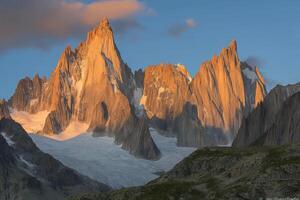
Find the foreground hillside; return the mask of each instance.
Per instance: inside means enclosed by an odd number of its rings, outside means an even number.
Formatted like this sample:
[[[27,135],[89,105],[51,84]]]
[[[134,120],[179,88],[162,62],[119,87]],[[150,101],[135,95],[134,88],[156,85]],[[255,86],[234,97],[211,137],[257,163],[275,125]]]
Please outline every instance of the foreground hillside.
[[[300,145],[294,145],[275,147],[229,148],[205,148],[195,152],[177,165],[169,172],[152,182],[142,187],[138,187],[120,190],[107,193],[86,195],[70,198],[73,200],[126,200],[134,200],[141,199],[146,200],[167,199],[185,199],[253,199],[277,197],[279,198],[288,197],[300,197]]]

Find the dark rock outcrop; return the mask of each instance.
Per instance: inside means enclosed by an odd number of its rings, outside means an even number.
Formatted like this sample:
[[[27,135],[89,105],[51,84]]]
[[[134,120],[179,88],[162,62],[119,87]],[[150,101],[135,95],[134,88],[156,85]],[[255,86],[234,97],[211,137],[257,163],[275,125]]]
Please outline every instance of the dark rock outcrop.
[[[284,112],[285,109],[283,105],[288,108],[289,105],[285,104],[285,101],[294,94],[300,91],[300,84],[296,84],[294,85],[282,86],[278,86],[271,90],[269,94],[266,96],[265,100],[256,107],[248,116],[244,118],[240,129],[237,136],[233,142],[233,146],[248,146],[255,143],[266,143],[264,142],[259,142],[259,140],[264,140],[265,135],[269,130],[273,126],[277,127],[276,123],[281,123],[284,127],[289,124],[282,124],[286,122],[286,120],[291,119],[292,115],[290,116],[285,115],[286,119],[283,118],[283,116],[279,116]],[[271,143],[277,143],[274,141],[268,141]],[[289,134],[285,136],[288,137]],[[275,118],[278,116],[278,119]]]
[[[10,115],[8,104],[5,100],[0,100],[0,120],[3,118],[11,118]]]
[[[50,199],[63,199],[69,195],[85,192],[107,191],[111,188],[103,184],[98,183],[88,178],[65,166],[48,154],[46,154],[39,150],[21,126],[12,120],[3,118],[0,122],[0,184],[0,199]]]

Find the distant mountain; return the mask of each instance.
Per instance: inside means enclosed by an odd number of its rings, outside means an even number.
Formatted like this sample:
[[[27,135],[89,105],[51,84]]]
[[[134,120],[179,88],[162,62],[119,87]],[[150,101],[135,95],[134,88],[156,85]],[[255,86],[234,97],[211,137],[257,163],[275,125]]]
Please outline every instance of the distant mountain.
[[[136,156],[154,160],[160,158],[160,153],[149,132],[149,126],[155,127],[164,135],[178,137],[178,146],[190,146],[194,147],[230,144],[235,136],[241,124],[241,120],[263,100],[266,94],[264,80],[257,68],[253,68],[239,60],[236,41],[232,41],[228,48],[224,48],[219,55],[201,65],[199,72],[192,78],[189,73],[183,65],[162,64],[150,66],[133,74],[122,58],[115,44],[112,30],[106,18],[98,26],[88,33],[87,39],[74,50],[67,46],[56,67],[48,80],[37,75],[32,79],[26,78],[20,81],[13,96],[9,99],[9,104],[12,108],[12,118],[22,124],[27,131],[37,133],[64,138],[76,136],[80,133],[89,131],[94,133],[94,136],[110,136],[115,138],[115,142]]]
[[[0,124],[0,183],[0,199],[33,199],[31,200],[48,199],[50,200],[55,199],[63,199],[70,195],[85,192],[107,191],[111,189],[107,186],[96,182],[88,178],[65,166],[51,156],[39,150],[25,131],[20,125],[8,117],[1,117]],[[0,107],[1,110],[6,109],[2,104]]]
[[[296,143],[300,142],[300,108],[299,104],[300,90],[300,84],[284,86],[278,86],[271,90],[263,102],[258,105],[248,116],[244,118],[240,129],[236,138],[233,143],[233,146],[265,145],[278,145]]]
[[[139,199],[148,200],[155,200],[159,199],[164,200],[174,199],[195,200],[193,199],[213,200],[217,199],[224,200],[230,200],[234,199],[238,200],[245,199],[300,198],[299,182],[300,176],[299,172],[300,168],[300,144],[286,146],[250,148],[206,148],[198,150],[186,158],[178,164],[170,171],[162,175],[157,179],[141,187],[135,187],[118,190],[112,192],[95,194],[85,194],[74,196],[69,200],[135,200]]]

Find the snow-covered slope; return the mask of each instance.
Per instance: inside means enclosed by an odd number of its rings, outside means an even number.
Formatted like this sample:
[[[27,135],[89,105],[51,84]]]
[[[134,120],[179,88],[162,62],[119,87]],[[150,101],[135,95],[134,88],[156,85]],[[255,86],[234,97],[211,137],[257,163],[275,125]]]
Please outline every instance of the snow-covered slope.
[[[22,111],[18,111],[14,109],[11,109],[11,113],[10,114],[13,120],[14,120],[22,125],[22,126],[26,131],[27,132],[32,133],[36,133],[41,130],[44,126],[46,117],[51,112],[45,111],[41,111],[34,114],[31,114],[27,112]]]
[[[158,177],[158,172],[167,171],[171,169],[176,164],[195,150],[194,148],[186,148],[177,147],[176,142],[176,138],[170,138],[159,135],[154,129],[151,129],[151,134],[162,153],[162,158],[157,161],[153,161],[137,158],[122,149],[121,146],[114,145],[114,139],[107,137],[94,137],[90,134],[84,134],[72,139],[64,141],[58,141],[38,135],[30,135],[39,148],[45,152],[47,152],[66,165],[71,167],[93,179],[98,180],[115,188],[117,188],[142,185]]]

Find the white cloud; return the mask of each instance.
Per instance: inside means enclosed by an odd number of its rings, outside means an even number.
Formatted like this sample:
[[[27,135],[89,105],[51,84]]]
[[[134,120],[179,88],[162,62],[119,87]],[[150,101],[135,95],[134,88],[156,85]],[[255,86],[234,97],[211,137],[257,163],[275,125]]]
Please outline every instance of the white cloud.
[[[2,0],[0,6],[0,50],[16,47],[33,46],[47,46],[58,40],[62,40],[71,37],[76,37],[80,36],[90,28],[98,23],[102,18],[107,17],[112,20],[123,20],[143,10],[144,10],[144,5],[137,0],[99,0],[88,3],[84,3],[77,0],[70,1],[64,0]]]

